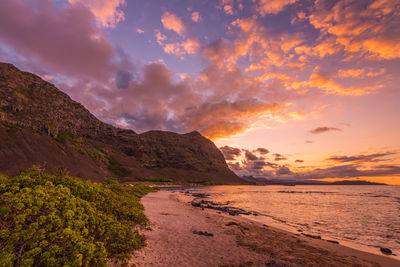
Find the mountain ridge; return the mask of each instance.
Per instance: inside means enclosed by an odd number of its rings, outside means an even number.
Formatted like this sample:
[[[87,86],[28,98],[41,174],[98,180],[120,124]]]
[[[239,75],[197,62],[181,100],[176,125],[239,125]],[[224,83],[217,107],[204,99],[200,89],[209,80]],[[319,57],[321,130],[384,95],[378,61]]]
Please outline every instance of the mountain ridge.
[[[223,156],[214,143],[195,131],[184,134],[154,130],[139,134],[131,130],[118,128],[100,121],[81,104],[72,100],[69,96],[35,74],[21,71],[11,64],[0,62],[0,173],[12,175],[25,168],[38,165],[50,170],[63,170],[80,177],[87,177],[93,180],[102,180],[110,176],[143,176],[169,178],[176,181],[193,180],[209,180],[217,182],[243,182],[243,180],[234,174],[228,167]]]

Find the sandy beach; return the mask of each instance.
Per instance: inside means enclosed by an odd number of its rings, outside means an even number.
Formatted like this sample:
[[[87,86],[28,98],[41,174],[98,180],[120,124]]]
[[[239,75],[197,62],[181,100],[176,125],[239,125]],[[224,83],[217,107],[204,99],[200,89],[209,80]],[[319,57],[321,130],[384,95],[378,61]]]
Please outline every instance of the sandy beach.
[[[190,203],[193,197],[177,192],[161,190],[155,193],[151,193],[143,198],[142,202],[145,208],[145,214],[149,217],[151,230],[142,230],[147,238],[147,247],[135,253],[130,263],[134,263],[138,266],[386,266],[391,267],[400,266],[400,262],[389,257],[372,254],[322,240],[315,239],[292,233],[250,220],[243,216],[232,216],[212,210],[193,207]]]

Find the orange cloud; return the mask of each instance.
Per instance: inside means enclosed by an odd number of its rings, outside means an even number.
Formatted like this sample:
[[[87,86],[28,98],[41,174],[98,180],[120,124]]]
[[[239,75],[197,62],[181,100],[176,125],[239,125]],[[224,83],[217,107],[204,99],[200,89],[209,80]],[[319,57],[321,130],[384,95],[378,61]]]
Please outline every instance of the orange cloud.
[[[166,11],[167,12],[164,12],[162,16],[161,21],[165,29],[174,31],[179,35],[183,35],[185,31],[185,26],[182,20],[177,16]]]
[[[319,44],[312,47],[307,45],[299,46],[295,47],[294,49],[297,54],[304,54],[310,56],[318,56],[319,58],[323,58],[326,56],[332,55],[337,53],[341,51],[342,47],[335,42],[335,38],[326,38],[323,42]]]
[[[374,77],[379,76],[385,73],[385,69],[383,68],[380,69],[375,71],[368,68],[364,68],[362,69],[342,69],[338,70],[338,72],[337,76],[340,78],[355,78]]]
[[[384,85],[379,84],[371,86],[357,86],[345,87],[340,84],[336,82],[331,78],[332,74],[326,72],[322,72],[318,65],[314,70],[310,76],[309,81],[309,86],[318,88],[322,90],[327,94],[347,95],[356,96],[361,95],[368,94],[379,88],[380,88]]]
[[[167,36],[163,34],[157,29],[154,31],[155,33],[156,40],[159,45],[163,45],[163,42],[167,40]]]
[[[231,5],[225,5],[223,8],[225,13],[231,15],[233,15],[233,9]]]
[[[170,43],[165,45],[164,47],[164,51],[169,54],[173,54],[179,56],[181,56],[187,54],[195,54],[198,50],[200,46],[200,44],[198,40],[194,38],[189,38],[185,41],[180,43]]]
[[[199,22],[202,18],[200,15],[200,13],[196,11],[194,11],[193,13],[192,11],[191,17],[192,21],[197,22]]]
[[[264,16],[268,14],[277,14],[280,12],[288,5],[296,3],[299,0],[259,0],[257,4],[256,11],[257,9],[258,13]]]
[[[126,5],[126,0],[68,0],[69,3],[73,5],[76,4],[82,4],[89,8],[96,18],[97,21],[100,26],[114,28],[119,22],[124,20],[125,18],[124,12],[119,7]]]
[[[315,11],[309,17],[310,24],[321,31],[321,37],[332,36],[336,38],[335,42],[343,46],[345,51],[349,53],[357,53],[366,58],[382,60],[400,58],[400,28],[397,22],[399,18],[398,5],[397,1],[387,0],[376,0],[368,4],[360,5],[358,1],[349,1],[339,0],[333,7],[329,7],[322,1],[316,2]]]
[[[213,140],[230,136],[240,133],[248,129],[249,125],[259,118],[262,114],[270,114],[285,107],[284,106],[264,103],[254,100],[240,100],[242,101],[230,102],[225,101],[213,104],[206,103],[194,109],[186,110],[187,114],[185,115],[189,128],[197,129],[205,136]]]

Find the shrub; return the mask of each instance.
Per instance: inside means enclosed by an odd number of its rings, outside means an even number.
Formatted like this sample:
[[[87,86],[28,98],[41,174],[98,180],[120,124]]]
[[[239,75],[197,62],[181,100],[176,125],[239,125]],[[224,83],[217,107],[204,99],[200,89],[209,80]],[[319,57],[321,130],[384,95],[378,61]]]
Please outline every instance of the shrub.
[[[140,198],[153,189],[142,185],[124,186],[115,181],[104,184],[96,183],[65,175],[59,175],[41,174],[36,167],[13,177],[0,176],[0,266],[106,266],[112,260],[124,261],[129,258],[132,251],[141,248],[145,243],[145,239],[137,230],[133,231],[133,227],[138,224],[145,225],[147,220],[143,212],[143,206],[139,203]]]

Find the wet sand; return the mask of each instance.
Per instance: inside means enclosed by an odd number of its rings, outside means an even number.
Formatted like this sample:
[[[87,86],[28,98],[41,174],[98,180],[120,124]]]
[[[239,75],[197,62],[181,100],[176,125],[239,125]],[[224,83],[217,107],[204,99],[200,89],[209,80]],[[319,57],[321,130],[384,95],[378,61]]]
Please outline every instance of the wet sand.
[[[381,256],[360,251],[336,244],[330,243],[324,240],[319,240],[292,233],[256,222],[250,220],[242,216],[232,216],[225,214],[218,214],[217,211],[193,207],[189,204],[192,198],[180,192],[161,191],[154,193],[150,193],[142,199],[146,214],[150,221],[151,230],[142,230],[147,238],[147,247],[135,253],[130,262],[140,266],[384,266],[393,267],[400,266],[400,261],[385,256]]]

